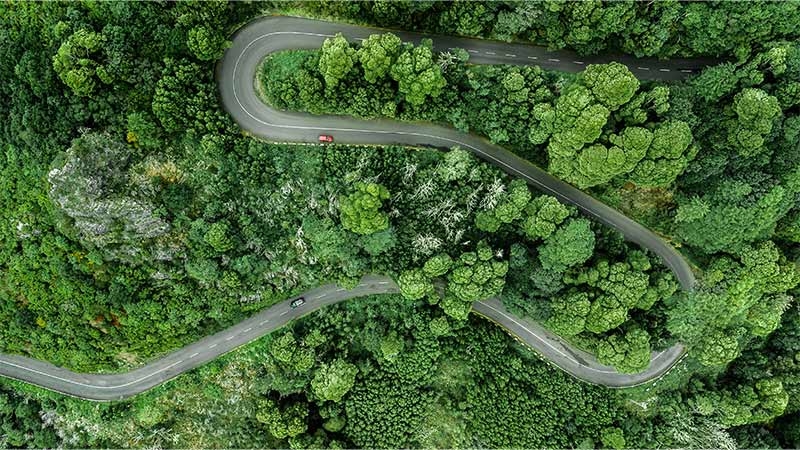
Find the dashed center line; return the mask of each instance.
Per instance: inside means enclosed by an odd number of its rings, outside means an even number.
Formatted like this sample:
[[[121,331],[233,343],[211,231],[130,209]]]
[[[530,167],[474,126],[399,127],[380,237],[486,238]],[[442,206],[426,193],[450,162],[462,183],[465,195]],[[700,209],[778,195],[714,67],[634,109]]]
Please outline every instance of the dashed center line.
[[[637,69],[642,70],[648,70],[649,72],[650,68],[646,67],[637,67]]]
[[[562,60],[554,58],[549,58],[548,61],[553,62],[559,62]]]
[[[225,341],[229,341],[233,339],[236,336],[232,335],[227,337],[226,336]]]
[[[245,333],[247,333],[251,331],[252,329],[253,328],[248,328],[242,331]]]
[[[285,311],[281,313],[280,316],[284,316],[284,315],[288,314],[288,311]]]
[[[506,57],[515,57],[518,55],[512,54],[505,54]]]
[[[377,283],[380,285],[385,285],[390,283],[386,281],[382,281]]]
[[[209,349],[213,349],[213,348],[217,347],[217,345],[219,344],[215,343],[213,344],[208,347]]]
[[[196,353],[191,354],[189,357],[189,359],[191,359],[199,355],[200,354],[196,352]]]
[[[526,58],[534,60],[538,60],[538,57],[534,56],[529,56]]]
[[[494,52],[487,51],[484,53],[491,55],[496,55],[496,53]]]
[[[687,69],[681,69],[680,72],[687,73],[691,73],[694,71]]]
[[[586,64],[582,61],[571,61],[575,64],[582,65]]]
[[[264,320],[260,322],[259,325],[262,326],[270,321],[268,320]]]
[[[480,53],[477,50],[469,49],[468,52],[471,53]]]
[[[670,69],[662,68],[660,68],[659,71],[664,72],[670,72]]]
[[[321,294],[319,295],[313,298],[318,299],[325,297],[328,294]]]

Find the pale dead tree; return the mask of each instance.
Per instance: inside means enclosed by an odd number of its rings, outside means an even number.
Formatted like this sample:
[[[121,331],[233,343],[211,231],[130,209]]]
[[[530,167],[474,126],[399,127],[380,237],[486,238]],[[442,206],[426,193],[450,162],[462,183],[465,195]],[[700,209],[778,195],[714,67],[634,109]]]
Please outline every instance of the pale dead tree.
[[[395,204],[399,203],[402,199],[404,194],[402,193],[405,191],[398,191],[391,195],[390,203]]]
[[[737,450],[737,444],[722,425],[706,418],[695,416],[689,416],[683,413],[677,413],[673,418],[670,424],[670,429],[674,442],[679,444],[680,448],[695,449],[710,449],[733,450]]]
[[[271,261],[275,259],[277,255],[276,254],[275,252],[271,250],[265,249],[263,252],[262,256]]]
[[[346,173],[344,179],[346,184],[352,184],[360,180],[361,178],[361,172],[359,169],[355,169],[357,170],[350,171]]]
[[[403,170],[403,176],[402,180],[405,185],[408,185],[413,179],[418,167],[417,163],[407,163],[402,170]]]
[[[338,210],[339,204],[338,197],[335,192],[331,192],[328,197],[328,214],[331,216],[335,216]]]
[[[479,167],[475,167],[470,170],[470,172],[468,176],[468,180],[472,181],[480,179],[480,171]]]
[[[256,292],[256,293],[240,296],[239,300],[239,304],[242,305],[252,304],[261,301],[262,297],[262,293],[260,292]]]
[[[486,195],[483,199],[481,203],[481,208],[485,210],[490,210],[496,207],[497,204],[501,195],[505,193],[505,186],[499,178],[496,178],[493,183],[489,187]]]
[[[463,229],[459,229],[453,232],[448,231],[448,238],[451,242],[458,243],[462,238],[464,234],[465,230]]]
[[[437,250],[441,247],[442,243],[440,239],[434,236],[430,235],[417,235],[412,242],[413,247],[415,253],[427,256]]]
[[[311,195],[308,199],[307,202],[308,209],[315,210],[319,207],[319,203],[314,195]]]
[[[437,60],[437,64],[440,68],[443,73],[449,68],[457,63],[457,57],[449,51],[439,53]]]
[[[466,200],[467,214],[471,213],[477,206],[479,200],[480,194],[484,187],[485,186],[481,183],[478,187],[473,190],[468,196]]]
[[[362,154],[358,161],[357,162],[355,168],[359,171],[366,167],[368,163],[368,159],[366,155],[367,154]]]
[[[437,205],[438,214],[435,216],[440,217],[446,216],[452,214],[457,205],[450,199],[448,198]]]
[[[436,187],[432,179],[428,179],[428,180],[417,188],[412,196],[412,199],[418,199],[425,200],[429,199],[434,192]]]
[[[392,208],[388,214],[389,217],[392,218],[396,218],[401,216],[401,214],[400,210],[396,208]]]
[[[379,181],[382,174],[382,172],[370,177],[365,177],[360,180],[368,184],[373,183],[377,184]]]
[[[495,257],[499,259],[502,259],[504,254],[504,250],[501,248],[502,249],[498,249],[495,253]]]
[[[295,189],[293,184],[291,180],[288,180],[282,187],[281,185],[280,191],[283,197],[287,198],[293,193]]]

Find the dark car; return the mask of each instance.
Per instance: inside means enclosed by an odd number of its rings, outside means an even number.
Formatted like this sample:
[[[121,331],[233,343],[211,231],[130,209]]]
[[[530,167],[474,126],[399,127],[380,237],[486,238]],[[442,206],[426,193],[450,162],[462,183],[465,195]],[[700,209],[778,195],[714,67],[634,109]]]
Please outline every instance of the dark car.
[[[298,308],[296,307],[302,306],[305,302],[304,296],[299,298],[294,300],[290,303],[290,307],[293,309]]]

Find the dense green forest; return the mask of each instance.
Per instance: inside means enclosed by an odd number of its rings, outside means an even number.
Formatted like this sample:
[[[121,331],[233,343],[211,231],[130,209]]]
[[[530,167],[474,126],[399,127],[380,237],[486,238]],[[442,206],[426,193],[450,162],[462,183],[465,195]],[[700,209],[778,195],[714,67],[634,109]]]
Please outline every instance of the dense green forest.
[[[299,292],[329,281],[352,287],[367,272],[395,277],[403,294],[354,300],[324,309],[169,384],[124,402],[94,405],[3,380],[0,389],[0,447],[383,447],[790,448],[800,446],[800,315],[796,302],[800,232],[800,3],[717,2],[353,2],[230,3],[220,2],[3,3],[0,7],[1,104],[0,281],[0,351],[36,357],[78,371],[128,370]],[[715,56],[724,61],[682,82],[640,81],[621,63],[593,65],[577,75],[526,67],[470,65],[467,52],[436,53],[428,41],[412,47],[386,32],[355,46],[337,35],[317,51],[284,52],[266,59],[258,79],[265,101],[282,109],[437,122],[486,136],[656,230],[693,262],[701,285],[692,293],[680,292],[672,274],[654,257],[602,225],[458,148],[445,151],[381,147],[276,145],[245,136],[220,105],[213,69],[234,30],[259,14],[283,12],[397,28],[530,42],[592,54],[619,52],[652,56]],[[496,295],[515,313],[532,318],[622,372],[641,372],[651,352],[683,341],[690,356],[658,383],[617,391],[581,383],[542,361],[490,322],[469,314],[472,301]]]

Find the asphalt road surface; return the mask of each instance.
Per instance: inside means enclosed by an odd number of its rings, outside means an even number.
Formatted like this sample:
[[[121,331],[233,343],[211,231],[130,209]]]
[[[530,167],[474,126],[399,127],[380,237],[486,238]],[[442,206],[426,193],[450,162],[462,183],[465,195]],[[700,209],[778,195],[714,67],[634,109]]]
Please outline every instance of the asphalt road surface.
[[[619,231],[628,239],[656,253],[675,275],[684,290],[692,289],[695,281],[691,268],[677,251],[656,235],[634,221],[510,152],[478,136],[427,123],[414,123],[383,120],[366,121],[337,116],[319,116],[274,110],[260,101],[255,88],[255,75],[261,61],[271,53],[288,49],[318,48],[326,37],[341,31],[349,40],[360,41],[379,29],[287,17],[268,17],[251,22],[236,33],[231,47],[217,66],[217,78],[224,106],[242,128],[252,134],[272,141],[316,143],[319,134],[332,134],[338,143],[359,144],[393,144],[447,148],[461,146],[513,176],[522,178],[541,191],[577,207],[586,214]],[[289,305],[295,297],[273,306],[227,329],[198,341],[137,369],[120,374],[87,374],[73,372],[42,361],[20,356],[0,354],[0,374],[72,396],[99,401],[120,400],[152,388],[277,329],[294,319],[331,304],[360,296],[399,292],[393,280],[380,276],[367,276],[351,291],[333,285],[325,285],[304,293],[305,304],[293,310]],[[511,315],[497,298],[474,302],[473,311],[496,322],[521,342],[533,348],[544,358],[575,377],[591,383],[612,387],[628,387],[646,383],[662,376],[684,356],[685,348],[679,344],[652,355],[649,367],[639,374],[622,374],[600,363],[591,355],[577,349],[536,323]],[[579,71],[587,64],[614,60],[624,63],[640,78],[672,80],[686,76],[711,63],[706,60],[669,60],[637,59],[626,56],[580,57],[568,51],[549,52],[541,47],[461,38],[434,36],[434,48],[440,50],[463,48],[470,53],[470,63],[532,65],[554,70]],[[404,41],[417,42],[424,36],[414,33],[396,32]]]

